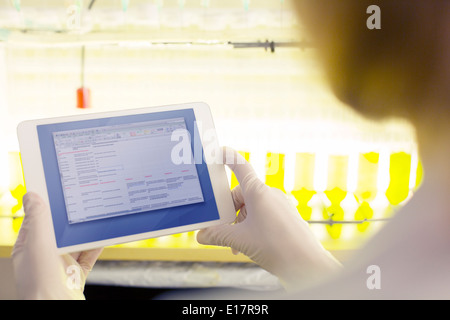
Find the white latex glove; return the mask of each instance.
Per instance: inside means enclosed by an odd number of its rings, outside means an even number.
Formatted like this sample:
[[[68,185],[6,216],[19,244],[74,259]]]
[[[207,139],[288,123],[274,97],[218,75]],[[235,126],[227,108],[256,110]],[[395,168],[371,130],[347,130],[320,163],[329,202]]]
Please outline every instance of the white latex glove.
[[[267,186],[258,178],[251,165],[237,152],[228,148],[224,154],[224,161],[234,173],[240,185],[231,191],[236,211],[241,210],[234,224],[217,226],[198,231],[197,239],[200,244],[231,247],[234,253],[241,252],[260,266],[278,277],[287,289],[294,289],[325,277],[340,269],[341,265],[329,252],[325,250],[296,209],[281,190]],[[233,160],[230,164],[229,154],[233,154]]]
[[[19,299],[84,299],[83,293],[86,277],[103,249],[97,249],[74,254],[59,255],[56,250],[56,245],[49,208],[36,193],[27,193],[23,199],[25,215],[12,255],[13,268]]]

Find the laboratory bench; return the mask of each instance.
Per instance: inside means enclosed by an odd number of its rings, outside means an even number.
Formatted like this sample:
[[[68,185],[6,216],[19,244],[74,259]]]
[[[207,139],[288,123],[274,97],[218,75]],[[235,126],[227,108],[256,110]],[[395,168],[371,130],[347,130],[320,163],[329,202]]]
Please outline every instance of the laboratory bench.
[[[116,291],[116,296],[130,293],[144,297],[158,294],[167,290],[182,290],[196,288],[236,288],[254,290],[277,290],[281,287],[277,278],[259,267],[242,254],[234,255],[229,248],[199,245],[196,240],[196,232],[185,233],[105,247],[87,280],[87,290],[91,295],[107,298],[108,296],[106,288],[111,288],[111,294]],[[0,259],[9,260],[22,220],[22,213],[18,212],[17,217],[3,215],[0,219]],[[353,251],[347,247],[347,249],[330,250],[338,259],[345,263]]]
[[[243,254],[234,255],[229,248],[213,246],[207,246],[199,244],[196,239],[196,231],[166,236],[105,247],[98,260],[111,261],[175,261],[237,263],[251,263],[251,260]],[[23,219],[23,213],[19,213],[14,217],[12,216],[0,215],[0,258],[6,258],[10,256],[15,242]],[[337,240],[323,241],[325,247],[333,253],[339,260],[346,260],[357,246],[354,241]]]

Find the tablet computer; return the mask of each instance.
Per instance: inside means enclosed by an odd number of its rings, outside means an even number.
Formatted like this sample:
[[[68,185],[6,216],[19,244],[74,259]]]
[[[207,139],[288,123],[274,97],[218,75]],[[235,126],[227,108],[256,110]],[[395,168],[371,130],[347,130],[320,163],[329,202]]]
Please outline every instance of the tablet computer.
[[[196,230],[233,221],[236,217],[227,176],[222,161],[218,160],[220,151],[209,106],[204,103],[184,104],[26,121],[18,125],[18,137],[27,192],[38,193],[50,207],[57,249],[61,253],[73,252],[177,233]]]

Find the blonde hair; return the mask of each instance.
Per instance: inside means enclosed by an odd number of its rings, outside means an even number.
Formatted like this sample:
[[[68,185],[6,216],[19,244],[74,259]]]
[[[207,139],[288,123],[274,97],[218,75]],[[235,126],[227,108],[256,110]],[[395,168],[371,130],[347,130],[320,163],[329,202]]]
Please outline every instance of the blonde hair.
[[[415,100],[427,90],[431,79],[437,71],[440,52],[443,43],[450,35],[445,35],[443,26],[450,15],[450,1],[441,0],[293,0],[301,19],[315,42],[337,96],[349,104],[364,107],[378,94],[382,94],[392,101],[393,108],[399,100]],[[368,29],[366,22],[370,16],[366,9],[371,5],[377,5],[381,11],[381,29]]]

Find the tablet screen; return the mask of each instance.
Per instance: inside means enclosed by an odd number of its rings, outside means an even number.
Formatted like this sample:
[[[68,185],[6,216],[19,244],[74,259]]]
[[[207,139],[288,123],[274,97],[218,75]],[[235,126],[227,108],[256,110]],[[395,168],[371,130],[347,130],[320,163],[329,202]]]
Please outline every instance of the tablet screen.
[[[196,134],[195,115],[192,109],[180,110],[42,125],[37,127],[49,198],[58,247],[68,246],[170,228],[219,219],[206,163],[194,163],[194,146],[191,138]],[[176,147],[181,141],[172,134],[181,130],[189,133],[185,138],[189,139],[191,161],[174,161]]]
[[[53,136],[69,224],[122,215],[140,213],[145,211],[203,202],[203,197],[192,155],[190,163],[176,165],[171,158],[173,150],[178,141],[172,141],[172,133],[176,130],[187,130],[184,118],[170,119],[65,131],[54,132]]]

